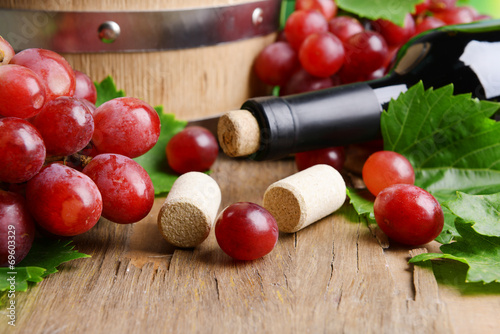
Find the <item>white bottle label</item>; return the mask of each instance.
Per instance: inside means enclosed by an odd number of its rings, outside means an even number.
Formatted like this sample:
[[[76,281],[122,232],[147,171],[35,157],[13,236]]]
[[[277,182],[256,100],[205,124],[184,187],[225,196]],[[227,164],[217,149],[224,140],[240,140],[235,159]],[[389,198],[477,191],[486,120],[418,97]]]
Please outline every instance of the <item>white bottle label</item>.
[[[486,98],[492,98],[500,95],[500,66],[497,65],[500,63],[500,42],[486,42],[472,41],[465,47],[463,55],[459,59],[472,69],[476,74],[484,89]]]
[[[376,88],[373,90],[381,106],[386,103],[388,103],[393,99],[397,99],[401,93],[402,93],[406,92],[408,88],[405,84],[400,84],[398,85],[389,86],[378,88]]]

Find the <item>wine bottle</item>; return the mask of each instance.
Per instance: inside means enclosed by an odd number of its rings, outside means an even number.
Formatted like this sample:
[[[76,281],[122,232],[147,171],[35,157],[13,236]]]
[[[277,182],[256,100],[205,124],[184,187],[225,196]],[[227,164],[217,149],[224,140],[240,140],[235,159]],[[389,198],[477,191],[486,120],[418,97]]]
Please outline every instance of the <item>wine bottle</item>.
[[[247,155],[256,160],[278,159],[293,153],[334,146],[340,146],[372,140],[380,136],[380,114],[392,98],[396,98],[410,87],[421,81],[426,89],[431,87],[437,88],[450,84],[454,84],[454,94],[469,93],[480,99],[494,100],[500,97],[500,20],[489,20],[468,24],[442,27],[422,33],[412,39],[400,49],[394,66],[388,75],[380,79],[346,85],[305,93],[281,97],[271,96],[250,99],[243,103],[241,109],[222,116],[218,125],[218,135],[221,146],[226,154],[233,157]]]

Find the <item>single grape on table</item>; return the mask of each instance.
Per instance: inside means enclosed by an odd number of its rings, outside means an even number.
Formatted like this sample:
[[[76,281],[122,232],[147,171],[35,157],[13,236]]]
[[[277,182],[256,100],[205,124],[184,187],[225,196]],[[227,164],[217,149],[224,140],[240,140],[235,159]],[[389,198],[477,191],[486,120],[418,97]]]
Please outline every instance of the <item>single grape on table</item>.
[[[378,151],[369,156],[363,165],[362,174],[363,181],[370,192],[375,196],[376,196],[385,188],[394,184],[414,184],[415,180],[415,174],[411,163],[402,155],[396,152],[390,151]]]
[[[386,235],[393,240],[406,245],[416,246],[425,244],[435,239],[442,231],[444,224],[444,218],[442,209],[438,201],[429,193],[423,189],[413,185],[405,184],[395,184],[384,189],[376,197],[374,205],[374,213],[377,224]]]
[[[224,209],[219,215],[216,221],[215,228],[215,233],[218,244],[224,252],[233,258],[239,260],[254,260],[262,257],[271,252],[277,243],[279,232],[277,223],[273,216],[264,208],[254,203],[246,202],[239,202],[231,205]]]
[[[166,156],[170,167],[176,172],[181,174],[193,171],[203,172],[208,170],[216,160],[219,150],[217,140],[211,132],[205,128],[198,126],[189,126],[172,137],[166,147]]]

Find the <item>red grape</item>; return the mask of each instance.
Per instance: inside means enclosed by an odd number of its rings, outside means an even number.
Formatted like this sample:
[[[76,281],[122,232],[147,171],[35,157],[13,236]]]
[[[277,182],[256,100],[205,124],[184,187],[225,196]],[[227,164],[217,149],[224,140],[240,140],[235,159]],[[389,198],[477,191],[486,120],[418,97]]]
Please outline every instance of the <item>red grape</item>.
[[[43,165],[46,157],[46,149],[42,138],[38,131],[27,121],[19,118],[9,117],[0,119],[0,182],[19,183],[27,181],[39,172]]]
[[[200,172],[208,170],[216,160],[219,150],[217,141],[213,134],[208,130],[202,127],[196,126],[190,126],[176,134],[171,138],[166,147],[166,154],[168,163],[173,170],[180,174],[192,171],[196,171]]]
[[[93,115],[96,109],[96,108],[95,104],[91,103],[89,100],[85,99],[83,99],[79,98],[78,100],[79,100],[88,108],[92,115]]]
[[[298,170],[301,171],[310,167],[314,165],[321,164],[325,164],[333,167],[339,171],[341,171],[343,167],[345,160],[345,151],[344,147],[332,147],[330,148],[321,149],[304,152],[297,153],[295,156],[295,162]]]
[[[93,158],[84,169],[83,173],[90,177],[95,183],[101,192],[103,204],[102,216],[116,223],[123,224],[135,223],[145,217],[150,211],[154,203],[154,188],[151,180],[147,172],[136,162],[130,158],[117,154],[100,154]]]
[[[246,202],[240,202],[230,205],[221,212],[216,220],[215,229],[215,233],[218,244],[224,252],[233,258],[239,260],[252,260],[260,258],[271,252],[277,243],[279,232],[277,223],[273,216],[265,209],[257,204]]]
[[[47,155],[59,155],[64,156],[73,154],[85,148],[90,141],[94,130],[94,121],[91,113],[84,103],[77,99],[72,97],[59,97],[49,101],[41,112],[31,120],[32,124],[38,129],[46,145]]]
[[[297,0],[295,6],[295,10],[317,10],[328,20],[334,17],[337,13],[338,9],[336,3],[332,0]]]
[[[376,196],[380,191],[389,186],[395,184],[413,184],[415,180],[415,177],[413,168],[409,161],[402,155],[396,152],[390,151],[379,151],[370,155],[364,164],[362,170],[362,177],[366,186],[371,193]]]
[[[327,88],[334,86],[339,84],[332,77],[322,78],[317,77],[313,76],[303,69],[301,68],[294,73],[290,78],[286,84],[280,89],[280,95],[288,95],[301,93]]]
[[[338,37],[342,42],[346,41],[352,36],[365,30],[361,23],[355,18],[347,16],[339,16],[332,19],[328,22],[329,31]]]
[[[470,23],[476,20],[476,18],[478,15],[476,11],[471,7],[465,6],[457,7],[451,9],[440,11],[439,13],[435,13],[434,16],[444,22],[448,25]]]
[[[295,68],[297,68],[299,64],[297,54],[287,42],[276,42],[267,46],[260,52],[255,61],[255,71],[260,80],[269,85],[281,85],[285,83],[293,72]]]
[[[60,236],[73,236],[86,232],[96,224],[100,217],[102,210],[102,199],[101,194],[95,183],[86,175],[76,170],[64,165],[57,163],[53,163],[43,168],[43,169],[27,183],[26,196],[28,207],[36,222],[44,229],[53,234]]]
[[[415,10],[413,14],[415,15],[419,15],[425,13],[428,9],[429,11],[429,5],[430,7],[431,0],[424,0],[422,3],[418,4],[415,6]]]
[[[0,115],[5,116],[9,116],[23,118],[29,118],[34,116],[40,112],[46,100],[46,93],[44,84],[37,74],[28,68],[22,66],[9,64],[0,67]]]
[[[93,104],[95,104],[97,99],[97,93],[96,88],[94,84],[90,78],[84,73],[80,71],[74,70],[76,82],[75,90],[73,97],[87,100]]]
[[[425,244],[433,240],[441,233],[444,223],[444,218],[442,209],[438,201],[429,193],[421,188],[413,185],[403,184],[396,184],[382,190],[377,196],[374,205],[374,213],[376,221],[381,230],[390,238],[403,244],[414,246]]]
[[[406,14],[404,22],[404,26],[402,27],[390,21],[382,19],[379,19],[373,22],[372,24],[377,31],[383,36],[386,41],[388,45],[392,45],[399,46],[407,42],[415,33],[415,22],[411,14]]]
[[[419,34],[425,31],[437,28],[445,25],[445,23],[441,20],[435,17],[431,16],[427,16],[422,19],[416,26],[416,34]]]
[[[27,67],[31,69],[40,76],[45,85],[47,97],[48,101],[60,96],[71,96],[74,94],[76,82],[74,72],[70,65],[62,56],[55,52],[49,50],[33,48],[24,50],[18,53],[12,58],[10,63]]]
[[[95,127],[92,141],[99,153],[115,153],[134,158],[142,155],[151,149],[157,143],[160,133],[160,120],[156,111],[146,103],[136,98],[127,97],[113,99],[99,106],[94,113],[94,119]]]
[[[28,253],[31,248],[35,234],[35,225],[32,218],[27,209],[24,198],[21,195],[0,190],[0,267],[9,266],[13,266],[20,262]]]
[[[318,32],[326,32],[328,29],[328,25],[327,21],[323,15],[316,11],[308,11],[300,10],[292,13],[286,21],[284,30],[288,41],[293,49],[298,50],[303,42],[310,34]]]
[[[10,44],[10,43],[5,40],[1,35],[0,37],[0,66],[8,64],[12,58],[15,54],[14,50]]]
[[[350,73],[365,74],[367,75],[381,68],[387,62],[388,46],[384,39],[379,33],[371,31],[364,31],[349,38],[344,44],[346,56],[344,70]]]
[[[343,65],[345,53],[342,43],[336,36],[329,32],[324,32],[322,33],[314,33],[308,36],[301,45],[299,52],[299,56],[300,62],[305,70],[311,74],[318,77],[329,77],[336,73]]]
[[[430,10],[434,12],[440,12],[442,11],[451,9],[456,7],[456,4],[457,0],[430,0],[429,9]]]

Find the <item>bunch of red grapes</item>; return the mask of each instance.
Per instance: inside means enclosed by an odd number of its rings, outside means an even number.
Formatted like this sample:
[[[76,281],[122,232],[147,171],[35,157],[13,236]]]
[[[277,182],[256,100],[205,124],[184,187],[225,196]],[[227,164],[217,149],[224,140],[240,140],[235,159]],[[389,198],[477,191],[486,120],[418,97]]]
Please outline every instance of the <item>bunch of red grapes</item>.
[[[101,216],[120,224],[134,223],[145,217],[152,208],[154,200],[154,188],[149,175],[133,158],[143,155],[156,144],[160,133],[160,119],[155,110],[143,101],[130,97],[116,98],[96,107],[97,90],[90,78],[84,73],[74,70],[62,56],[52,51],[43,49],[27,49],[16,53],[6,40],[0,38],[0,266],[12,265],[22,260],[31,247],[37,225],[42,231],[58,236],[73,236],[86,232],[94,226]]]
[[[335,0],[297,0],[295,10],[288,18],[278,40],[264,48],[257,57],[254,65],[255,73],[262,82],[272,86],[280,86],[279,95],[288,95],[307,92],[355,82],[371,80],[385,76],[391,68],[398,50],[412,37],[425,31],[447,25],[467,23],[488,18],[469,6],[457,6],[457,0],[426,0],[416,6],[413,12],[405,17],[404,26],[399,26],[387,20],[379,19],[374,21],[362,20],[347,13],[340,15]],[[343,167],[345,159],[344,147],[334,147],[320,150],[300,153],[295,156],[297,168],[301,170],[318,163],[324,163],[332,166],[339,170]],[[380,147],[380,142],[372,143],[376,147]]]
[[[424,31],[446,25],[468,23],[486,18],[470,6],[456,6],[457,0],[426,0],[417,6],[412,14],[408,14],[402,27],[382,18],[374,21],[361,20],[356,17],[338,14],[337,4],[332,0],[297,0],[295,10],[288,18],[284,28],[277,41],[264,48],[255,60],[255,71],[260,80],[269,85],[280,86],[280,95],[286,95],[305,92],[349,83],[379,78],[385,75],[389,69],[399,48],[412,37]]]

